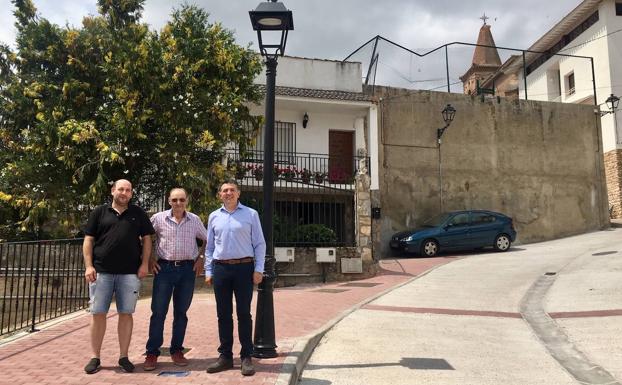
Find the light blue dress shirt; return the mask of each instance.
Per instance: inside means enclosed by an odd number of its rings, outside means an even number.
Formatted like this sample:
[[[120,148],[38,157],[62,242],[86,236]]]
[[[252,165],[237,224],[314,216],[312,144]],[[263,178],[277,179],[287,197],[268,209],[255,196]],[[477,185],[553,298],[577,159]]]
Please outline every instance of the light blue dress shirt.
[[[227,211],[224,205],[210,214],[207,229],[207,246],[205,252],[205,273],[206,277],[212,276],[212,270],[213,260],[237,259],[247,257],[254,257],[255,261],[254,272],[264,273],[266,245],[257,211],[238,202],[236,209],[232,212]]]

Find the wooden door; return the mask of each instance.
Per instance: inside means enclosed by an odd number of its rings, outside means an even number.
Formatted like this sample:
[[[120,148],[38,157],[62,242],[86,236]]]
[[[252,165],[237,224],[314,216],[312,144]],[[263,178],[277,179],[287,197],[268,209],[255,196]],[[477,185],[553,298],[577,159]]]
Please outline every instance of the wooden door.
[[[354,159],[354,131],[337,131],[329,130],[329,151],[328,174],[329,183],[350,183],[354,174],[354,169],[353,165]]]

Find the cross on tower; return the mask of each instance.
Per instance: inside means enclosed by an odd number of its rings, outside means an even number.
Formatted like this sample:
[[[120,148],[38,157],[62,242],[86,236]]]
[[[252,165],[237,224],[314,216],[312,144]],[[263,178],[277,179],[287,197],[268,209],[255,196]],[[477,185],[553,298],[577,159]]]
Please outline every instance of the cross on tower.
[[[490,18],[485,15],[485,12],[481,18],[480,16],[481,21],[482,19],[485,26],[486,24],[486,20],[487,20]]]

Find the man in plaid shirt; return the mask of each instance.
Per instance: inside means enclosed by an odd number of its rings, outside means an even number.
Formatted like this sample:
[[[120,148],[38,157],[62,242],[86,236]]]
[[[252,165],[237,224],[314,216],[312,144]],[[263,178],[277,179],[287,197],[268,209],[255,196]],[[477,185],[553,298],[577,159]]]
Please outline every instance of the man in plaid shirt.
[[[183,343],[188,319],[186,314],[192,300],[196,275],[200,274],[203,263],[203,254],[207,237],[206,228],[198,216],[187,211],[188,197],[187,192],[181,188],[175,188],[170,191],[168,201],[172,209],[157,213],[150,218],[156,233],[156,259],[152,266],[154,275],[149,336],[146,346],[146,357],[143,367],[145,371],[155,370],[162,345],[164,324],[171,298],[173,298],[173,327],[170,348],[171,357],[174,364],[180,366],[186,366],[188,362],[183,353]],[[200,250],[197,244],[197,239],[201,240]]]

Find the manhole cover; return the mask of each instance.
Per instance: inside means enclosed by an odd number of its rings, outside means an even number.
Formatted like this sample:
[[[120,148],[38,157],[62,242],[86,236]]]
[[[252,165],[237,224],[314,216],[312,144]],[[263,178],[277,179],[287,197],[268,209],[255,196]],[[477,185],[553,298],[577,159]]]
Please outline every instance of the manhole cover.
[[[348,291],[348,289],[318,289],[320,290],[315,290],[315,292],[330,293],[337,294],[335,293],[340,293]]]
[[[615,254],[618,252],[616,251],[603,251],[605,252],[600,252],[592,254],[594,256],[599,256],[606,255]]]
[[[371,282],[367,283],[352,282],[350,283],[346,283],[339,286],[346,287],[373,287],[379,285],[381,285],[381,283],[375,283]]]

